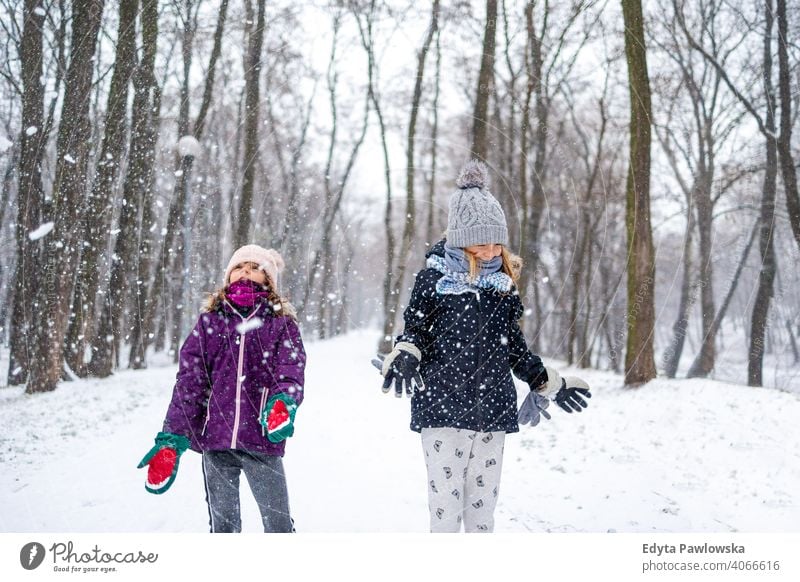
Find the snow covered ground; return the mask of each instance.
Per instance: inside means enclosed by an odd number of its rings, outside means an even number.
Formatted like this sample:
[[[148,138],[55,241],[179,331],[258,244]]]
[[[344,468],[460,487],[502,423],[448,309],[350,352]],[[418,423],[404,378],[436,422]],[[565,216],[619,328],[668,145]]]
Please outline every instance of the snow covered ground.
[[[590,382],[594,393],[588,411],[570,416],[554,407],[553,420],[508,436],[496,525],[498,532],[791,532],[800,530],[800,394],[771,389],[756,389],[709,380],[655,380],[642,389],[623,389],[621,376],[603,372],[570,370]],[[207,532],[207,516],[198,454],[185,453],[173,489],[158,497],[144,490],[145,471],[135,468],[160,429],[177,368],[168,364],[142,371],[122,371],[106,381],[87,380],[61,384],[54,393],[28,396],[19,388],[0,388],[0,469],[0,532]],[[376,333],[362,331],[332,340],[308,344],[307,397],[297,416],[296,436],[289,442],[285,459],[292,509],[299,532],[427,532],[426,482],[419,436],[408,429],[409,403],[381,393],[379,376],[370,364]],[[259,514],[242,479],[243,524],[245,531],[260,532]]]

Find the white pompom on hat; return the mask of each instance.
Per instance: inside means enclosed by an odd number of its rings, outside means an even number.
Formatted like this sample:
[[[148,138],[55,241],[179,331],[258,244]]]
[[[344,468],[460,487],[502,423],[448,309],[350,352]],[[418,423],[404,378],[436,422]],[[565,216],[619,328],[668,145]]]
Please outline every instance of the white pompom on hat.
[[[231,272],[234,268],[241,263],[250,262],[257,264],[266,273],[273,285],[278,285],[278,274],[284,270],[285,266],[284,260],[276,250],[272,249],[266,249],[258,245],[250,244],[241,247],[234,252],[226,268],[225,275],[224,284],[228,286]]]

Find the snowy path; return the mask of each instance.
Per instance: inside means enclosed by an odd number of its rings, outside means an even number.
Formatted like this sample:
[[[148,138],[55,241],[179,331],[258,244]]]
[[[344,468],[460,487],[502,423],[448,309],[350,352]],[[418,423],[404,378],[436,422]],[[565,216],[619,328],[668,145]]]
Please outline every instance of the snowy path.
[[[581,372],[594,388],[590,409],[577,416],[553,410],[554,420],[508,437],[496,531],[681,532],[796,532],[800,521],[800,398],[794,394],[703,380],[655,381],[641,390],[622,390],[620,377],[605,372]],[[64,384],[51,394],[24,396],[19,388],[0,388],[0,413],[4,421],[0,442],[0,532],[206,532],[207,516],[198,455],[190,452],[183,456],[179,476],[170,491],[158,497],[146,493],[143,486],[144,471],[135,468],[160,428],[176,370],[171,366],[135,372],[124,371],[105,381],[90,380]],[[369,362],[375,342],[375,333],[355,332],[343,338],[308,345],[307,399],[298,414],[297,429],[285,456],[292,509],[299,531],[332,532],[376,531],[423,532],[427,530],[425,476],[419,437],[408,429],[408,401],[381,394],[379,378]],[[259,532],[258,512],[245,485],[242,494],[244,531]]]

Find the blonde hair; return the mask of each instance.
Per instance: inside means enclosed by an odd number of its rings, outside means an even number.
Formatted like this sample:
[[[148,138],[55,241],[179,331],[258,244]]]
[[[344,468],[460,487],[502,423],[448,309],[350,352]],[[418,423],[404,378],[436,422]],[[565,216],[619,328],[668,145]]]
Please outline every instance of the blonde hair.
[[[293,305],[289,302],[287,298],[280,296],[275,290],[275,286],[269,276],[267,276],[267,282],[265,285],[268,294],[267,299],[273,311],[276,315],[287,315],[297,322],[297,312]],[[229,285],[225,286],[211,293],[207,293],[207,298],[201,310],[206,313],[214,311],[218,309],[226,299]]]
[[[518,286],[520,276],[523,265],[523,261],[521,257],[510,252],[505,246],[501,245],[501,252],[502,264],[501,271],[511,278],[515,286]],[[478,277],[480,268],[478,257],[465,249],[464,250],[469,263],[469,278],[474,281]]]

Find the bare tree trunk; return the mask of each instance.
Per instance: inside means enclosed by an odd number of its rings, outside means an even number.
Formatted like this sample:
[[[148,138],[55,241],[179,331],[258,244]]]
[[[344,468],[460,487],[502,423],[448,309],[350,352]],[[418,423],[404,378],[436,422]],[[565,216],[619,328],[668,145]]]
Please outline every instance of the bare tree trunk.
[[[320,338],[327,338],[331,329],[328,302],[330,292],[332,272],[331,249],[333,237],[333,225],[338,215],[343,197],[345,187],[349,180],[359,150],[364,141],[367,132],[370,100],[368,95],[364,105],[364,118],[361,131],[350,153],[349,159],[343,175],[339,181],[335,191],[331,187],[330,179],[326,178],[326,203],[323,217],[321,247],[315,254],[311,263],[312,267],[312,274],[321,273],[320,290],[320,306],[318,320],[318,333]],[[307,287],[303,305],[308,302],[308,295],[314,284],[313,279]],[[335,99],[335,90],[331,95],[331,100]],[[332,132],[332,140],[336,138]],[[333,155],[333,147],[329,154]]]
[[[759,246],[761,258],[761,268],[759,272],[759,281],[751,321],[751,331],[748,362],[748,386],[759,386],[763,385],[762,374],[765,336],[776,271],[776,262],[774,246],[775,202],[777,186],[778,161],[777,157],[778,141],[775,137],[775,118],[774,114],[776,103],[772,82],[772,63],[771,38],[774,19],[772,0],[765,0],[766,24],[764,36],[763,65],[763,83],[767,102],[764,123],[766,131],[766,162],[760,218]]]
[[[96,297],[100,283],[100,274],[108,272],[109,264],[107,251],[110,226],[112,220],[114,195],[125,146],[126,116],[130,81],[136,65],[136,19],[139,0],[121,0],[120,5],[115,64],[107,102],[105,128],[101,151],[94,179],[82,220],[85,231],[85,237],[79,272],[72,308],[72,316],[66,342],[65,357],[68,365],[78,377],[85,377],[88,373],[85,361],[86,348],[92,336]]]
[[[526,75],[526,87],[525,96],[522,107],[520,124],[519,173],[519,195],[521,203],[521,213],[523,218],[520,228],[520,248],[523,259],[527,264],[530,259],[527,252],[529,236],[528,229],[529,221],[529,203],[527,179],[528,161],[528,136],[530,129],[530,103],[541,72],[541,55],[536,46],[537,40],[533,18],[533,12],[536,1],[528,1],[525,8],[526,26],[526,49],[524,55],[524,63]],[[524,296],[527,291],[529,281],[528,276],[524,274],[528,269],[535,268],[532,264],[528,264],[520,280],[520,293]],[[538,178],[534,176],[534,181]]]
[[[739,282],[741,279],[741,274],[745,266],[756,235],[759,231],[760,221],[756,221],[743,252],[735,273],[731,280],[731,285],[711,325],[710,334],[716,337]],[[702,356],[702,352],[699,352],[696,357],[690,369],[690,375],[692,369],[699,368],[700,365],[699,361]]]
[[[222,0],[220,5],[212,50],[209,60],[201,107],[194,125],[194,137],[199,140],[203,133],[206,118],[211,105],[216,75],[216,65],[221,54],[221,48],[227,15],[227,12],[229,0]]]
[[[316,323],[317,337],[322,338],[327,336],[328,297],[327,296],[330,278],[330,238],[334,235],[329,231],[337,212],[338,202],[335,202],[333,170],[339,124],[337,101],[338,73],[337,68],[337,48],[342,15],[339,11],[333,14],[331,50],[326,74],[326,78],[331,116],[331,127],[324,173],[324,194],[322,224],[319,245],[310,264],[310,277],[305,286],[305,292],[302,303],[302,309],[306,309],[311,304],[317,304]],[[318,302],[309,302],[309,297],[319,283]],[[365,127],[369,111],[369,97],[366,98]]]
[[[57,160],[53,196],[54,203],[53,214],[54,228],[52,234],[45,239],[44,269],[41,278],[43,285],[38,294],[42,322],[37,329],[35,350],[31,362],[27,391],[31,393],[54,390],[62,372],[64,340],[67,330],[75,273],[79,257],[80,232],[78,216],[86,191],[91,123],[89,116],[89,99],[97,40],[103,12],[103,0],[89,0],[73,5],[73,29],[70,60],[57,142]]]
[[[371,90],[372,99],[379,122],[382,146],[384,157],[387,202],[384,223],[387,239],[387,267],[384,284],[384,325],[383,334],[379,347],[379,352],[387,352],[391,349],[390,345],[394,330],[396,313],[391,311],[392,299],[392,294],[399,293],[399,289],[393,288],[392,283],[394,276],[395,239],[391,223],[392,197],[390,166],[386,136],[386,130],[381,111],[375,93]]]
[[[781,107],[780,130],[777,144],[790,224],[796,242],[800,247],[800,195],[798,191],[798,186],[795,163],[792,154],[792,119],[791,112],[792,94],[790,85],[792,74],[790,67],[787,47],[789,43],[787,36],[788,32],[786,0],[777,0],[778,40],[779,86],[780,103]]]
[[[575,361],[575,348],[580,335],[581,339],[577,360],[585,364],[587,355],[585,342],[586,332],[586,326],[579,326],[579,308],[582,283],[581,278],[586,276],[586,271],[590,269],[590,260],[593,228],[590,214],[591,204],[595,184],[600,171],[604,151],[603,146],[608,119],[603,98],[601,98],[599,104],[601,121],[593,163],[589,163],[590,150],[588,140],[583,139],[588,179],[583,195],[578,201],[579,228],[577,245],[578,253],[575,266],[572,270],[572,292],[567,349],[567,360],[570,365]],[[584,300],[588,304],[590,291],[587,284]],[[584,309],[588,309],[588,305],[584,305]]]
[[[772,0],[765,0],[765,25],[763,59],[763,81],[766,100],[766,115],[763,120],[752,104],[735,86],[721,64],[692,37],[677,1],[672,1],[681,27],[691,47],[703,56],[717,71],[723,81],[755,121],[766,142],[766,160],[760,216],[760,230],[759,242],[762,262],[759,274],[759,283],[751,319],[750,342],[748,361],[748,385],[758,386],[762,385],[762,372],[764,349],[764,341],[773,289],[776,267],[773,234],[775,215],[775,200],[777,188],[778,144],[779,140],[776,136],[774,114],[776,103],[772,81],[772,65],[771,38],[775,15]]]
[[[93,338],[92,357],[89,367],[90,374],[100,378],[110,376],[118,357],[123,334],[122,329],[127,303],[129,275],[138,271],[136,255],[137,245],[140,235],[138,225],[141,206],[143,216],[152,216],[151,209],[144,209],[145,200],[151,200],[153,184],[156,137],[154,126],[157,108],[156,101],[157,87],[154,72],[158,32],[157,23],[157,0],[142,0],[141,12],[142,44],[142,57],[132,77],[134,90],[128,164],[123,184],[123,201],[120,213],[113,255],[97,332]],[[135,327],[141,314],[135,312],[132,319]],[[149,223],[141,229],[151,229],[152,217]],[[137,300],[141,286],[137,286]]]
[[[192,200],[191,196],[192,172],[196,153],[191,147],[183,152],[178,147],[178,161],[180,168],[173,205],[177,206],[177,221],[172,223],[172,227],[176,229],[171,258],[174,272],[182,273],[179,281],[169,280],[167,299],[171,300],[171,308],[173,313],[170,340],[170,347],[174,363],[178,362],[180,346],[186,325],[185,316],[190,300],[191,287],[189,281],[191,242],[189,224],[189,210]],[[183,75],[181,86],[178,125],[178,133],[179,141],[190,134],[190,74],[193,60],[194,38],[197,27],[197,14],[200,4],[195,9],[193,5],[194,0],[184,0],[185,16],[182,45]]]
[[[259,150],[259,116],[261,56],[265,26],[265,0],[258,0],[258,11],[256,25],[250,36],[245,77],[246,89],[244,170],[237,228],[235,236],[235,244],[237,248],[248,243],[252,218],[252,209]]]
[[[592,315],[593,305],[592,298],[593,296],[591,286],[593,278],[593,268],[584,268],[584,295],[585,299],[584,316],[581,328],[581,332],[578,338],[578,350],[579,354],[576,363],[579,368],[587,368],[591,367],[591,359],[594,341],[594,334],[590,343],[589,338],[589,332]],[[593,265],[594,257],[593,233],[596,232],[596,223],[589,218],[587,231],[590,235],[585,242],[586,248],[586,265]]]
[[[559,91],[576,60],[577,51],[569,60],[561,59],[561,52],[567,38],[573,38],[570,32],[578,16],[588,7],[585,2],[571,4],[568,17],[561,28],[552,34],[556,28],[549,20],[553,9],[549,1],[541,5],[541,23],[538,27],[534,25],[534,12],[537,7],[537,2],[530,0],[526,3],[525,12],[527,44],[525,54],[526,87],[522,109],[519,175],[522,219],[520,229],[520,253],[526,266],[520,278],[519,290],[534,312],[534,318],[526,320],[526,331],[534,332],[530,349],[540,353],[542,313],[540,308],[541,296],[539,287],[533,283],[535,274],[541,271],[538,254],[540,222],[544,207],[544,189],[549,164],[547,142],[551,129],[549,125],[550,95]],[[564,64],[557,81],[549,80],[558,62]],[[534,95],[535,123],[531,124],[531,99]],[[588,36],[585,31],[580,36],[579,48],[585,43]],[[553,138],[557,142],[561,130],[555,130]],[[531,158],[534,169],[529,173]],[[529,151],[528,139],[533,151]]]
[[[627,324],[628,328],[625,369],[625,384],[636,386],[647,382],[656,376],[653,347],[655,315],[654,304],[655,267],[650,218],[650,195],[649,191],[650,169],[651,111],[650,91],[644,34],[644,23],[641,0],[622,0],[625,29],[625,48],[628,66],[631,114],[630,145],[630,162],[626,188],[627,200],[626,221],[628,244],[628,291]]]
[[[174,363],[178,362],[180,347],[186,323],[184,317],[190,299],[189,290],[189,280],[191,276],[188,256],[190,252],[190,234],[188,230],[189,214],[188,207],[191,203],[191,177],[193,169],[195,156],[191,155],[180,156],[180,171],[181,175],[178,181],[179,190],[177,207],[178,211],[174,246],[171,255],[166,259],[172,261],[173,272],[180,273],[180,282],[168,279],[166,287],[169,297],[172,301],[172,322],[170,338],[170,347]]]
[[[541,311],[539,307],[539,290],[529,273],[535,273],[539,267],[538,248],[539,227],[544,205],[544,191],[545,167],[547,156],[547,135],[549,130],[548,109],[546,91],[543,81],[543,73],[544,59],[542,49],[542,39],[537,34],[533,18],[534,2],[529,2],[526,11],[526,20],[529,54],[526,51],[527,84],[525,102],[523,108],[523,140],[520,153],[520,180],[523,215],[524,219],[521,228],[521,255],[527,267],[520,279],[520,292],[526,297],[529,288],[533,282],[533,308],[537,318],[536,329],[540,326]],[[534,160],[530,194],[528,194],[526,173],[528,165],[527,132],[530,125],[530,99],[535,96],[535,116],[536,122],[533,133]],[[538,353],[540,349],[540,333],[535,333],[531,348]],[[542,36],[546,27],[546,14],[542,27]]]
[[[299,186],[298,171],[306,143],[313,110],[313,104],[316,92],[316,81],[313,90],[308,100],[300,137],[297,145],[294,149],[290,162],[289,173],[287,177],[289,194],[286,206],[286,211],[280,236],[274,237],[274,246],[280,250],[288,239],[290,232],[296,232],[298,217]],[[275,144],[276,152],[281,148],[276,136]],[[270,110],[270,119],[274,118]],[[292,251],[291,247],[288,251]]]
[[[33,349],[32,307],[33,284],[39,243],[30,240],[28,234],[37,227],[44,196],[41,166],[47,140],[44,124],[44,88],[41,82],[43,63],[42,47],[45,14],[39,10],[39,0],[25,0],[23,15],[24,23],[20,50],[23,91],[22,98],[22,119],[18,173],[17,216],[15,227],[17,262],[14,284],[13,310],[11,319],[8,385],[23,384],[28,379],[30,357]]]
[[[673,331],[673,338],[664,355],[664,368],[667,378],[675,378],[682,353],[687,333],[690,310],[694,302],[693,289],[691,284],[693,236],[695,225],[694,214],[690,199],[687,198],[687,226],[684,240],[682,258],[683,272],[681,286],[681,292],[676,320],[672,327]]]
[[[438,131],[440,86],[441,76],[441,53],[440,40],[441,30],[438,28],[436,36],[436,68],[434,94],[432,106],[432,122],[430,150],[431,159],[430,166],[430,177],[428,181],[427,201],[428,209],[426,235],[426,242],[432,246],[441,237],[435,232],[437,213],[435,203],[435,194],[437,185],[436,181],[437,169],[437,159],[438,149],[437,145]]]
[[[330,268],[328,260],[330,244],[329,239],[332,235],[327,226],[333,222],[334,210],[334,195],[332,175],[339,123],[337,101],[338,74],[337,69],[337,55],[338,37],[341,24],[341,14],[337,13],[333,15],[331,48],[326,77],[331,115],[331,129],[324,174],[324,182],[325,194],[323,214],[323,226],[320,239],[320,248],[316,251],[314,259],[311,263],[311,277],[305,288],[305,293],[302,304],[303,308],[307,307],[309,296],[317,285],[317,278],[321,277],[320,284],[319,303],[317,315],[317,337],[325,338],[326,329],[328,273]],[[367,98],[365,117],[365,126],[369,111],[369,98]]]
[[[321,273],[320,290],[320,306],[317,324],[319,338],[328,338],[333,328],[331,311],[327,302],[337,300],[331,293],[331,282],[333,271],[331,247],[333,240],[333,224],[339,213],[345,186],[348,181],[359,150],[366,135],[369,113],[369,99],[367,98],[364,108],[364,121],[361,132],[351,151],[349,161],[335,193],[331,190],[331,195],[327,198],[325,213],[322,228],[321,248],[316,252],[312,261],[312,273]],[[307,301],[309,290],[314,287],[313,279],[307,287],[304,305]]]
[[[0,225],[5,225],[6,213],[13,209],[14,201],[12,194],[14,183],[14,176],[19,167],[20,159],[20,149],[18,144],[14,144],[8,151],[8,161],[2,180],[2,194],[0,194]],[[7,128],[6,132],[9,136],[14,132]],[[5,270],[3,275],[6,275]]]
[[[693,257],[693,239],[696,222],[694,205],[695,193],[699,187],[698,183],[699,175],[695,173],[694,182],[688,186],[682,175],[674,150],[670,145],[668,137],[656,132],[683,193],[686,201],[686,233],[683,244],[682,260],[683,270],[680,298],[676,320],[672,327],[673,331],[673,337],[663,356],[664,369],[667,377],[675,378],[685,343],[690,315],[690,311],[696,300],[696,285],[692,285]],[[698,148],[703,151],[704,142],[701,138]],[[696,99],[693,103],[697,114],[698,104]],[[688,79],[688,71],[684,71],[684,76]],[[667,122],[667,126],[671,124],[671,117]]]
[[[385,316],[391,319],[391,325],[384,324],[384,338],[393,334],[395,318],[402,292],[402,288],[414,235],[414,225],[416,221],[415,190],[415,144],[417,119],[422,93],[426,58],[434,35],[437,31],[440,7],[440,0],[434,0],[428,32],[422,47],[417,56],[417,70],[412,100],[407,139],[406,156],[407,160],[406,177],[406,203],[404,227],[399,256],[397,262],[397,268],[392,285],[392,292],[389,296],[389,303],[385,311]],[[384,348],[391,348],[385,344]]]
[[[608,347],[609,365],[612,371],[619,374],[620,368],[620,360],[619,356],[622,349],[622,342],[620,337],[617,333],[617,327],[613,323],[622,319],[616,317],[613,302],[621,282],[621,277],[612,290],[611,283],[612,274],[608,267],[608,260],[601,261],[600,268],[599,266],[603,299],[606,310],[601,325]]]
[[[338,13],[333,16],[333,34],[327,72],[327,84],[332,123],[331,127],[324,173],[324,194],[322,222],[320,232],[320,245],[309,264],[311,277],[305,286],[304,296],[298,310],[305,310],[310,303],[308,299],[319,283],[318,295],[320,299],[316,322],[318,337],[326,337],[333,327],[328,320],[332,318],[328,303],[328,296],[331,284],[332,267],[330,259],[333,234],[333,225],[337,218],[346,186],[348,182],[359,151],[364,141],[368,125],[371,97],[369,92],[365,97],[362,128],[351,149],[345,169],[338,179],[334,174],[334,157],[337,147],[339,121],[337,101],[338,74],[337,69],[338,56],[337,47],[342,15]],[[363,43],[363,29],[360,29]],[[354,13],[355,18],[359,19],[359,15]]]
[[[13,293],[15,285],[12,278],[15,276],[17,255],[0,258],[0,344],[8,346],[9,336],[9,314],[13,307]],[[5,225],[6,213],[14,209],[16,204],[14,188],[15,182],[14,177],[19,165],[19,143],[12,145],[6,153],[8,157],[5,172],[3,172],[2,185],[0,189],[0,225]],[[17,233],[13,221],[9,229],[12,236],[17,242]],[[7,135],[11,136],[14,131],[7,125],[5,129]]]
[[[691,186],[687,186],[681,172],[682,165],[678,160],[667,136],[659,138],[687,201],[687,237],[684,252],[684,272],[678,318],[673,327],[675,334],[671,344],[664,356],[665,369],[668,377],[675,377],[685,341],[691,307],[695,304],[698,286],[701,294],[702,337],[698,366],[689,370],[689,375],[705,376],[713,369],[715,357],[715,335],[710,332],[714,314],[712,247],[713,233],[713,212],[715,201],[712,197],[716,154],[715,131],[724,138],[725,132],[716,122],[718,97],[721,78],[705,67],[696,72],[691,64],[692,60],[684,55],[674,27],[676,14],[668,25],[675,46],[662,46],[677,64],[681,74],[681,84],[686,87],[691,100],[697,143],[695,156],[686,160],[693,175]],[[699,232],[699,263],[700,273],[696,286],[690,287],[691,238],[696,224]],[[667,134],[675,134],[670,128],[672,110],[666,124]],[[715,56],[719,56],[720,49],[715,45]]]
[[[712,255],[713,225],[713,206],[711,195],[713,167],[707,167],[703,158],[698,170],[699,175],[696,180],[697,186],[694,190],[695,194],[694,198],[697,214],[697,223],[699,234],[699,278],[698,282],[700,290],[702,322],[702,339],[696,368],[694,364],[689,371],[688,377],[705,377],[713,370],[715,361],[715,343],[716,337],[712,333],[712,327],[715,311],[713,288],[713,259]],[[713,146],[706,151],[713,156]],[[708,157],[708,162],[713,163],[713,157]]]
[[[149,306],[157,304],[157,298],[149,296],[148,283],[150,279],[154,260],[153,252],[155,245],[155,228],[157,223],[154,208],[155,188],[154,173],[151,169],[146,176],[146,182],[141,193],[141,218],[138,226],[139,238],[136,289],[133,295],[133,306],[129,324],[130,338],[129,367],[133,369],[141,369],[146,367],[146,350],[151,341],[153,329],[144,327],[148,323],[152,324],[147,318]],[[154,149],[159,132],[158,120],[160,116],[161,100],[160,90],[153,79],[153,113],[146,128],[147,132],[146,143],[151,144],[148,154],[151,160],[154,156]]]
[[[355,13],[362,43],[368,59],[368,97],[372,104],[379,122],[380,135],[384,159],[384,171],[387,201],[384,217],[384,226],[387,239],[386,260],[386,271],[384,279],[383,290],[384,323],[382,336],[379,341],[378,351],[384,353],[390,351],[393,343],[392,338],[394,330],[395,313],[390,311],[392,300],[391,294],[399,292],[393,288],[395,256],[395,241],[391,223],[392,205],[391,168],[389,159],[385,124],[375,86],[375,66],[374,43],[372,29],[375,6],[375,1],[371,0],[366,19],[366,25],[363,25],[359,15]]]
[[[49,136],[53,126],[57,104],[59,100],[61,85],[64,79],[64,75],[68,68],[66,43],[67,37],[67,26],[70,19],[66,5],[66,0],[58,0],[60,21],[57,35],[56,68],[56,75],[53,96],[49,104],[47,118],[45,124],[44,134]]]
[[[473,115],[473,129],[472,134],[471,157],[486,161],[488,150],[488,103],[494,81],[494,63],[495,55],[497,12],[498,14],[497,0],[486,0],[486,20],[481,63],[477,86],[475,107]]]
[[[796,366],[800,361],[800,352],[798,349],[797,343],[795,338],[791,320],[787,318],[785,323],[793,355],[793,362]]]
[[[333,331],[337,335],[347,333],[352,316],[349,312],[349,306],[351,298],[350,288],[351,278],[348,274],[352,272],[352,265],[357,256],[357,251],[356,246],[350,234],[350,230],[360,233],[362,228],[362,224],[356,224],[354,229],[347,228],[349,227],[343,224],[340,230],[342,234],[343,244],[345,248],[344,257],[345,262],[342,271],[344,275],[342,278],[342,286],[340,295],[341,303],[335,326]]]
[[[135,310],[136,314],[131,326],[131,348],[129,366],[135,369],[146,367],[145,353],[155,333],[155,315],[160,300],[165,306],[164,291],[166,284],[166,274],[173,245],[177,237],[178,223],[186,203],[186,194],[194,161],[183,158],[178,161],[180,176],[175,188],[168,215],[166,232],[156,263],[156,272],[151,276],[154,242],[150,229],[155,219],[152,212],[152,187],[143,191],[139,262],[137,281],[141,281],[136,293],[137,302]],[[192,133],[198,141],[202,138],[206,119],[212,103],[216,66],[220,56],[229,0],[223,0],[220,7],[201,105]],[[187,97],[179,123],[179,132],[189,133],[188,88],[188,77],[185,73],[184,86]],[[157,22],[151,18],[152,39],[157,35]],[[153,106],[154,111],[160,110],[160,97],[156,94],[155,99],[158,103]],[[183,58],[191,60],[191,50],[187,44],[188,54]],[[148,286],[143,282],[152,281]]]
[[[496,110],[495,115],[500,122],[502,110],[508,110],[508,122],[501,126],[501,132],[498,136],[499,143],[502,147],[500,161],[504,178],[498,194],[502,194],[501,205],[506,208],[511,208],[515,207],[516,196],[512,186],[516,181],[515,156],[517,150],[516,146],[517,130],[517,111],[518,99],[516,87],[521,71],[515,67],[512,56],[513,50],[513,37],[509,29],[510,20],[505,0],[502,0],[501,7],[503,26],[504,47],[503,51],[508,77],[506,84],[508,101],[507,105],[501,103],[501,99],[496,96],[495,103]],[[513,227],[510,232],[510,244],[515,245],[519,239],[519,231]],[[498,83],[495,83],[495,93],[497,96],[497,89]]]

